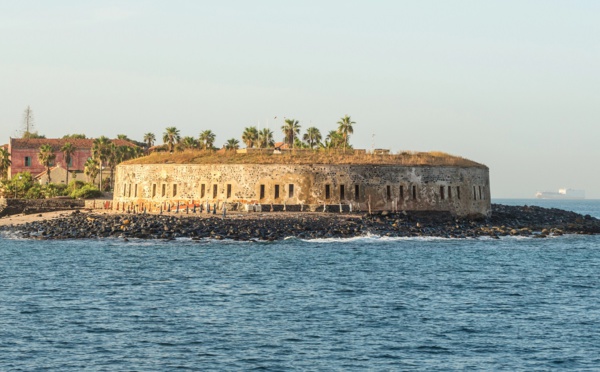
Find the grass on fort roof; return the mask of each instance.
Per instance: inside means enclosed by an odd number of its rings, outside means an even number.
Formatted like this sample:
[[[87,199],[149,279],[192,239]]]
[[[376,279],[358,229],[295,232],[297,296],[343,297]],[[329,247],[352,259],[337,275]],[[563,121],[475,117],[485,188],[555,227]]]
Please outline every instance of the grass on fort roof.
[[[419,166],[451,166],[474,167],[485,167],[485,165],[460,157],[437,151],[427,152],[402,152],[398,154],[376,154],[360,152],[335,150],[307,150],[285,151],[280,154],[276,154],[264,152],[238,153],[230,151],[186,150],[179,152],[170,153],[162,152],[156,152],[147,156],[127,161],[122,164],[262,164],[369,164]]]

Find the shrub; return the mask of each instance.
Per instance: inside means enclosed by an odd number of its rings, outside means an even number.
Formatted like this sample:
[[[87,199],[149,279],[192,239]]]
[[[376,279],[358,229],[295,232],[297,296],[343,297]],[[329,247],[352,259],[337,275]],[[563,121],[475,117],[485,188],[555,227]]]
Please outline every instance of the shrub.
[[[73,191],[80,189],[87,184],[83,181],[79,180],[72,180],[69,184],[66,191],[67,191],[68,194],[72,194]]]
[[[37,184],[33,184],[24,194],[24,198],[29,199],[42,199],[46,197],[45,193],[41,185]]]
[[[50,198],[60,196],[67,196],[68,194],[67,190],[67,186],[63,184],[50,184],[42,186],[42,193],[46,196],[44,197]]]
[[[82,187],[73,191],[71,194],[71,197],[78,199],[82,198],[85,199],[93,198],[102,196],[102,192],[100,192],[100,190],[94,186],[89,184],[87,184]]]

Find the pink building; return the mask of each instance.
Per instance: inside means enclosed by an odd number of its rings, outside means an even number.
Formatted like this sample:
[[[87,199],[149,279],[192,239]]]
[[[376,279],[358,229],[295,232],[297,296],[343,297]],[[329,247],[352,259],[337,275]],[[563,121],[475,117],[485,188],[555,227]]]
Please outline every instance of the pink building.
[[[67,142],[72,144],[75,150],[71,158],[71,163],[68,168],[70,172],[75,172],[80,173],[84,171],[85,162],[92,156],[93,139],[52,139],[38,138],[34,139],[14,138],[10,138],[8,145],[8,151],[10,154],[11,164],[8,174],[9,178],[20,172],[30,172],[34,177],[46,171],[45,167],[39,163],[37,155],[41,146],[48,143],[53,148],[56,155],[53,165],[59,165],[63,168],[67,168],[63,153],[60,149]],[[115,139],[110,141],[117,146],[129,146],[134,147],[134,144],[125,140]]]

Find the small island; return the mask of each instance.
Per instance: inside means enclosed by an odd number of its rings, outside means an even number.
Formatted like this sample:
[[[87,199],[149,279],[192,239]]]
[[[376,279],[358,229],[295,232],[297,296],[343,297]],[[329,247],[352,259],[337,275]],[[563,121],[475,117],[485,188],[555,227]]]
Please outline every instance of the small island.
[[[362,236],[468,238],[519,236],[542,238],[567,234],[600,234],[600,223],[596,218],[562,210],[528,206],[516,207],[491,204],[491,188],[488,167],[475,161],[441,152],[424,152],[354,149],[349,142],[348,124],[354,124],[347,115],[340,121],[338,131],[331,131],[325,143],[320,143],[314,127],[308,128],[303,142],[298,140],[299,124],[288,118],[282,129],[285,135],[284,142],[273,142],[271,132],[261,137],[255,127],[245,128],[242,138],[247,147],[241,150],[236,139],[229,139],[222,149],[213,147],[214,135],[211,131],[203,131],[198,141],[191,137],[180,138],[177,128],[166,128],[163,146],[154,146],[155,135],[147,133],[141,143],[120,135],[118,141],[127,141],[117,146],[104,136],[94,140],[67,136],[59,141],[40,138],[12,139],[8,147],[26,160],[37,152],[40,174],[34,177],[29,173],[15,173],[12,180],[4,182],[5,195],[14,195],[13,200],[3,199],[0,215],[36,214],[36,219],[22,219],[12,225],[7,219],[0,226],[0,232],[27,239],[90,239],[101,238],[170,240],[180,238],[243,241],[275,241],[292,237],[302,239],[350,238]],[[80,160],[89,155],[84,170],[69,168],[75,152],[80,151]],[[51,187],[51,174],[63,183],[60,163],[64,163],[64,185]],[[96,197],[102,194],[100,190],[113,192],[101,200],[82,201],[80,197]],[[68,179],[85,170],[89,183]],[[12,164],[8,159],[8,175],[28,164]],[[45,218],[46,212],[64,210],[57,218]],[[109,172],[103,180],[100,164],[107,163]],[[59,198],[49,198],[51,190],[62,191]],[[31,194],[41,198],[30,200],[16,197]],[[101,177],[97,189],[95,181],[97,174]],[[25,194],[25,184],[32,186]]]

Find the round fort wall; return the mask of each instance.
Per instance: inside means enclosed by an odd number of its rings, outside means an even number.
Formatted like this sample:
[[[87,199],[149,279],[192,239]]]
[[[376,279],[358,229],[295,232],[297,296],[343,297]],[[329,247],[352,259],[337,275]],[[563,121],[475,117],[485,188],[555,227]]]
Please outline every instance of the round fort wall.
[[[370,211],[447,211],[457,216],[489,216],[491,212],[489,174],[488,167],[375,165],[347,165],[243,164],[132,164],[118,166],[116,170],[113,209],[152,212],[185,208],[209,204],[211,208],[216,204],[219,209],[225,204],[228,209],[246,210],[262,208],[262,210],[336,210],[327,206],[338,207],[337,210]]]

